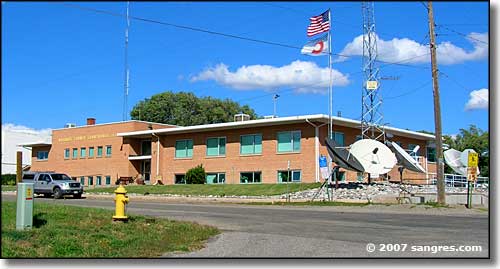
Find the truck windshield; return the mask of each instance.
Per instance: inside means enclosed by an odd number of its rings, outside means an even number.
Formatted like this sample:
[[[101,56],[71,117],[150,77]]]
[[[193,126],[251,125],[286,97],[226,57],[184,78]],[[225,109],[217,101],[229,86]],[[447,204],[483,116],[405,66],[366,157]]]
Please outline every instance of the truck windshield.
[[[51,174],[52,179],[57,181],[58,180],[64,180],[69,181],[67,180],[72,180],[71,178],[64,174]]]

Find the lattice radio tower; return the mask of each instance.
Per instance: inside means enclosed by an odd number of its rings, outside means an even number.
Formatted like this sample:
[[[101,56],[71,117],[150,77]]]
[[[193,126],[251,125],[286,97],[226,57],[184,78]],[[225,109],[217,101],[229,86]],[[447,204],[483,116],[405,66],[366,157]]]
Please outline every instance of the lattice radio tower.
[[[380,94],[380,82],[379,69],[376,62],[377,58],[377,44],[375,28],[374,6],[374,2],[362,2],[363,26],[363,57],[362,64],[364,75],[363,81],[362,98],[361,134],[363,139],[373,139],[385,142],[385,132],[383,124],[383,116],[381,108],[382,104],[382,98]]]

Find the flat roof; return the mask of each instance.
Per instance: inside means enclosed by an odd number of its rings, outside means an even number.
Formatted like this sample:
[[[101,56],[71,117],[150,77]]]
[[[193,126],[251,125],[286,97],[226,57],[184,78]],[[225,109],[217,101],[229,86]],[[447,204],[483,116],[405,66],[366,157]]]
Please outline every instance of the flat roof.
[[[66,127],[54,129],[52,129],[52,131],[57,130],[64,130],[80,128],[85,127],[101,126],[105,125],[118,124],[126,123],[135,122],[150,124],[164,125],[165,126],[179,127],[180,126],[169,124],[161,123],[145,121],[137,120],[127,120],[129,121],[112,122],[106,123],[102,123],[90,125],[84,125],[72,127]]]
[[[28,142],[30,143],[25,143],[19,144],[16,146],[25,147],[37,147],[46,146],[50,146],[53,144],[50,142]]]
[[[136,137],[140,138],[149,137],[153,134],[158,135],[163,135],[194,132],[195,131],[199,132],[245,128],[298,123],[312,121],[328,123],[329,116],[322,114],[316,114],[312,115],[293,116],[252,120],[233,122],[199,125],[183,127],[158,129],[117,133],[117,136],[128,137]],[[436,136],[408,130],[391,127],[385,127],[386,134],[387,133],[424,140],[434,140]],[[337,125],[360,129],[361,121],[332,116],[334,126]]]

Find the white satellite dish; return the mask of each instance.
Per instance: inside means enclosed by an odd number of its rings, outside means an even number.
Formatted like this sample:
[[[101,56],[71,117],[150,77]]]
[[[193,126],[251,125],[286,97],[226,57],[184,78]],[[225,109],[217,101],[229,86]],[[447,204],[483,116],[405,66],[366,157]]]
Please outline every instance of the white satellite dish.
[[[465,149],[460,155],[460,159],[461,163],[465,166],[468,166],[468,157],[469,153],[476,153],[476,151],[472,149]]]
[[[425,169],[411,156],[402,148],[396,143],[395,142],[391,142],[391,144],[399,164],[405,168],[412,171],[422,173],[426,173]],[[419,146],[418,146],[412,151],[417,152],[418,150]]]
[[[412,153],[416,154],[420,148],[419,144],[418,146],[417,144],[412,151]]]
[[[462,152],[458,151],[454,149],[451,149],[444,151],[444,155],[445,163],[449,166],[458,174],[463,175],[467,175],[467,170],[468,156],[469,152],[475,152],[475,151],[471,149],[467,149]],[[478,175],[480,172],[478,167],[477,172]]]
[[[466,167],[468,166],[468,157],[469,153],[476,153],[476,151],[472,149],[465,149],[460,155],[460,160],[462,164]],[[478,167],[477,170],[477,174],[481,173],[480,172]],[[467,172],[466,168],[465,169]]]
[[[443,152],[444,155],[445,163],[449,166],[458,174],[462,175],[466,175],[467,171],[467,167],[463,165],[463,164],[460,159],[461,155],[461,152],[454,149],[449,149]]]
[[[364,169],[364,172],[368,173],[374,177],[378,177],[378,175],[385,174],[392,170],[396,164],[397,160],[394,154],[387,146],[380,142],[375,140],[367,139],[363,139],[357,141],[350,146],[350,153],[360,162]]]

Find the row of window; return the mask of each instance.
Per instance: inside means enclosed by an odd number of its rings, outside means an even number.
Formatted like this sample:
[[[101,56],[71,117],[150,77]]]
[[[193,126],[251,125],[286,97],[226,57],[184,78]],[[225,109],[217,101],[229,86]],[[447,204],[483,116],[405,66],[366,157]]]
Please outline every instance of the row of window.
[[[73,148],[72,151],[72,159],[77,159],[78,157],[83,158],[93,158],[95,153],[95,147],[88,147],[88,152],[86,147],[81,147],[80,150],[77,148]],[[105,145],[105,151],[106,157],[110,157],[112,153],[112,147],[111,145],[107,145],[106,147]],[[96,157],[102,157],[103,155],[103,151],[104,147],[102,146],[98,146],[97,148]],[[70,148],[66,148],[64,151],[64,159],[70,159]]]
[[[85,180],[87,177],[87,185],[90,186],[94,185],[94,178],[93,176],[89,176],[85,177],[86,176],[81,176],[80,179],[80,183],[81,185],[85,185]],[[95,184],[96,186],[101,185],[103,185],[102,182],[102,176],[97,176],[95,177],[96,181]],[[104,185],[112,185],[111,184],[111,176],[104,176],[105,180]],[[72,178],[75,180],[76,180],[76,178]]]
[[[302,175],[301,170],[289,170],[291,171],[283,170],[279,170],[277,173],[277,183],[294,182],[301,182],[302,179],[301,176]],[[262,183],[262,172],[258,171],[251,172],[240,172],[240,184]],[[206,184],[224,184],[226,180],[226,176],[225,173],[206,173]],[[186,184],[185,178],[185,174],[175,174],[175,184]]]
[[[281,153],[292,152],[300,152],[301,144],[301,131],[287,131],[285,132],[278,132],[277,137],[278,144],[277,148],[277,152]],[[249,135],[244,135],[240,136],[240,154],[245,155],[262,154],[262,134],[251,134]],[[226,152],[226,137],[214,137],[206,139],[206,156],[225,156]],[[185,139],[183,140],[177,140],[175,144],[175,158],[191,158],[193,155],[193,139]]]

